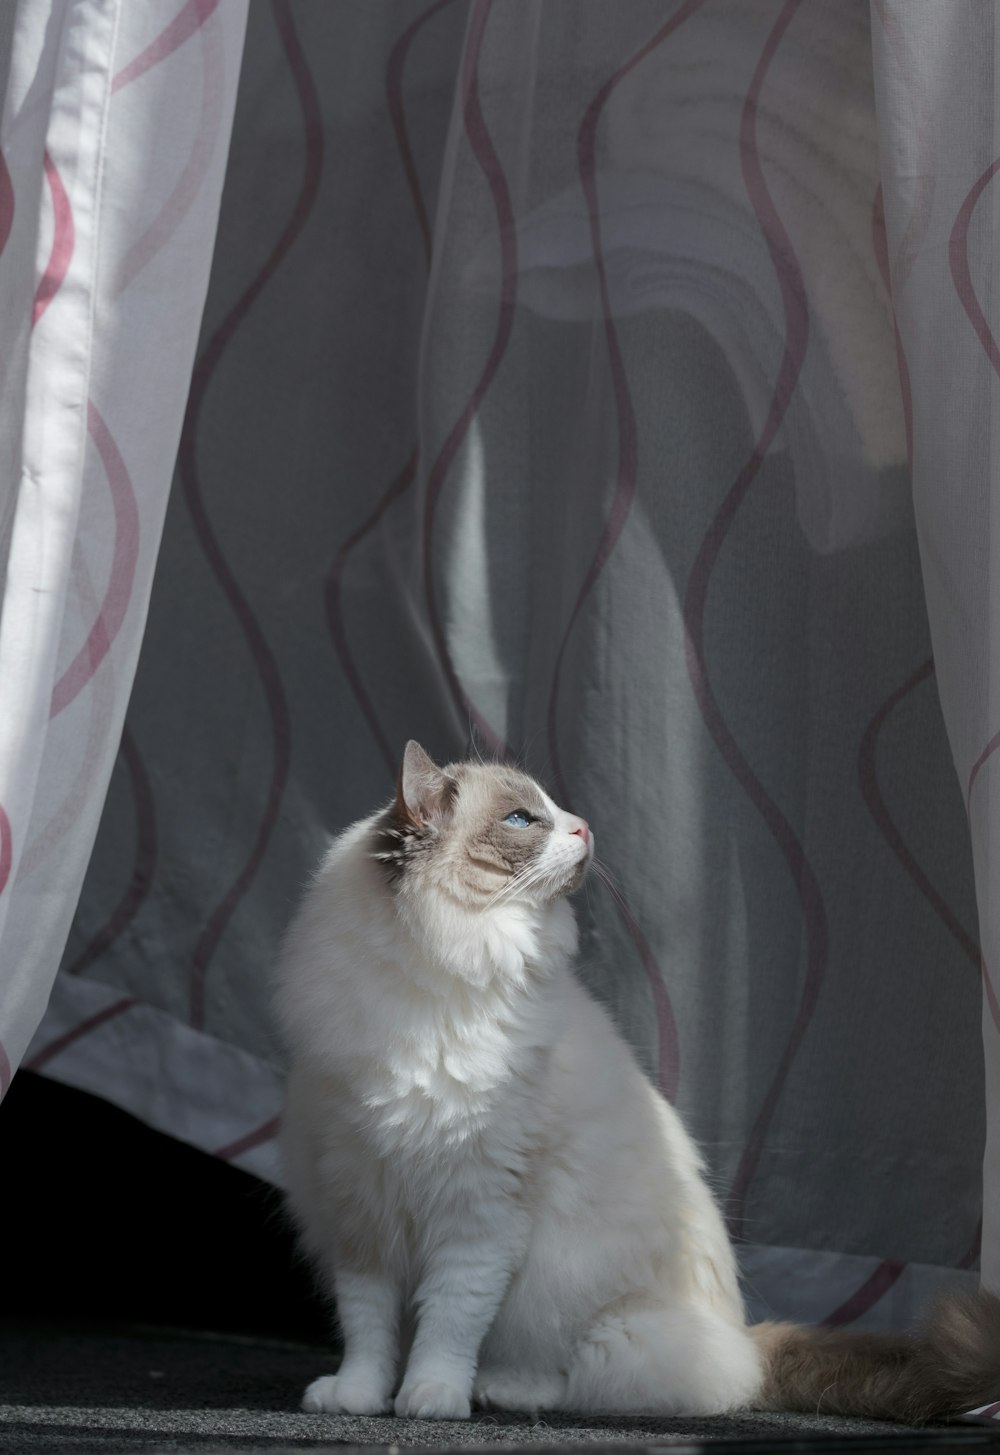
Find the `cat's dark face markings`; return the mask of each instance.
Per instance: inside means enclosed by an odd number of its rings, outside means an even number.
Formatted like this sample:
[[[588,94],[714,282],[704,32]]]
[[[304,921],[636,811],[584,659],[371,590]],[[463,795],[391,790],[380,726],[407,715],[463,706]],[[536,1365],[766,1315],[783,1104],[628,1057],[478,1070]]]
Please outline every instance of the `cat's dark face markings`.
[[[470,905],[483,905],[519,894],[539,900],[569,893],[581,883],[592,854],[591,840],[586,823],[560,810],[530,777],[509,766],[467,762],[438,768],[417,743],[408,743],[394,803],[382,814],[375,828],[375,858],[384,866],[392,884],[430,882]]]

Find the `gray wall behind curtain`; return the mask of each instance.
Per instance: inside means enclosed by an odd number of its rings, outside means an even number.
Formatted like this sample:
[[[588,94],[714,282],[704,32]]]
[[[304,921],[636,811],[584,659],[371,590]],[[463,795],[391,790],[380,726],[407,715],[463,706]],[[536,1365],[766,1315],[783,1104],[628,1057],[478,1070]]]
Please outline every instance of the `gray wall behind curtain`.
[[[743,1240],[755,1308],[845,1318],[904,1320],[940,1275],[975,1260],[983,1125],[975,898],[965,816],[938,704],[911,499],[882,222],[868,4],[855,0],[493,4],[294,0],[252,5],[231,156],[199,360],[127,732],[63,971],[34,1051],[47,1073],[91,1087],[169,1130],[271,1176],[280,1058],[268,1021],[267,978],[280,935],[323,839],[389,794],[396,760],[409,735],[443,758],[506,747],[596,828],[598,851],[624,889],[625,914],[596,880],[581,897],[582,973],[685,1114]]]

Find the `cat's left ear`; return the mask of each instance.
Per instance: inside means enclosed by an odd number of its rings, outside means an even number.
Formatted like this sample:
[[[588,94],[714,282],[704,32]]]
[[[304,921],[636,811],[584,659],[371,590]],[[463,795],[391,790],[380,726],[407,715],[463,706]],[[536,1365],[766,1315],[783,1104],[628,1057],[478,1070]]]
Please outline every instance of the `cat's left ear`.
[[[457,790],[456,781],[439,768],[416,741],[411,740],[407,743],[397,783],[396,804],[399,816],[415,828],[438,827],[448,818]]]

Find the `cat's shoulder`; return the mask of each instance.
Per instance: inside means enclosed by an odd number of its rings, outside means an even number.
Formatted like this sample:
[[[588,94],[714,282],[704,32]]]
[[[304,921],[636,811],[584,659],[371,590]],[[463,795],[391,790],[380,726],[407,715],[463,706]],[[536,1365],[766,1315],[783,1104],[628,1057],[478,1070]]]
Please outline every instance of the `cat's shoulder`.
[[[333,895],[342,895],[349,899],[360,894],[364,900],[379,890],[384,881],[374,857],[374,834],[379,814],[375,813],[357,821],[327,840],[326,845],[305,887],[304,904],[326,899]]]

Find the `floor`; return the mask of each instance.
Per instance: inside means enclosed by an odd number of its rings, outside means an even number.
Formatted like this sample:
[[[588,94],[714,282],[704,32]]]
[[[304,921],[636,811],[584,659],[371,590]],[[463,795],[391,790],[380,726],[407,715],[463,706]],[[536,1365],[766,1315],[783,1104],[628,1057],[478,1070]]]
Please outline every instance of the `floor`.
[[[728,1441],[741,1441],[741,1451],[849,1449],[854,1453],[889,1446],[899,1455],[935,1440],[939,1447],[1000,1449],[1000,1430],[993,1426],[938,1427],[917,1437],[901,1427],[826,1417],[759,1415],[682,1420],[483,1416],[459,1424],[301,1414],[297,1404],[304,1385],[325,1369],[324,1351],[308,1345],[224,1335],[172,1332],[144,1327],[73,1329],[22,1324],[0,1328],[0,1455],[28,1452],[133,1452],[292,1451],[357,1446],[462,1448],[519,1445],[539,1450],[552,1446],[609,1445],[620,1455],[630,1446],[648,1451],[668,1445],[693,1450],[709,1444],[721,1455]]]
[[[819,1417],[752,1416],[695,1420],[480,1417],[469,1422],[437,1423],[305,1415],[297,1407],[306,1383],[332,1366],[323,1346],[330,1314],[316,1299],[274,1194],[237,1169],[160,1135],[97,1099],[21,1071],[0,1108],[5,1184],[18,1192],[3,1205],[5,1259],[0,1280],[0,1455],[58,1455],[243,1452],[387,1450],[410,1446],[455,1451],[517,1445],[528,1451],[587,1449],[585,1454],[670,1451],[670,1455],[763,1455],[887,1449],[898,1455],[928,1446],[1000,1450],[1000,1425],[953,1427],[915,1434],[894,1427]],[[53,1127],[58,1129],[59,1156],[38,1155]],[[195,1324],[199,1332],[168,1332]]]

